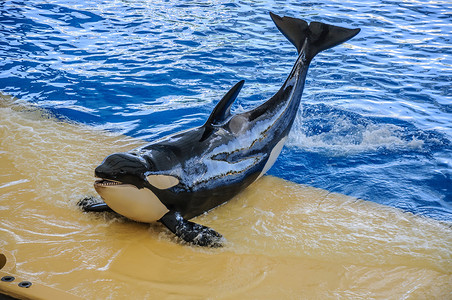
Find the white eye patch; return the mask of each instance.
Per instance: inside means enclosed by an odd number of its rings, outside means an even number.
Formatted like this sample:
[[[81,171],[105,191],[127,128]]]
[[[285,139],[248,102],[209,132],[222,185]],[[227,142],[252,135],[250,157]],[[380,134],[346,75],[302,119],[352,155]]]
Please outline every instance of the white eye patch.
[[[179,179],[173,176],[167,175],[148,175],[146,178],[149,183],[155,187],[162,190],[170,188],[179,184]]]

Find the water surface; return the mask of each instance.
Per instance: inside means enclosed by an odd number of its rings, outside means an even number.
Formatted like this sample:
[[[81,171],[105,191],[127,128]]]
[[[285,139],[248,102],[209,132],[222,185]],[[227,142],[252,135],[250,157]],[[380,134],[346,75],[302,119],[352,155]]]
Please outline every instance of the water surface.
[[[33,1],[3,1],[0,5],[0,91],[50,110],[58,117],[150,141],[168,134],[203,124],[217,101],[237,81],[245,79],[246,83],[234,108],[236,112],[256,106],[276,92],[289,72],[296,57],[295,49],[277,30],[268,16],[269,11],[313,21],[321,21],[349,27],[361,27],[361,33],[349,42],[320,54],[314,59],[309,74],[298,118],[281,156],[269,173],[278,177],[392,206],[447,222],[452,222],[452,181],[451,177],[452,99],[451,91],[452,65],[451,51],[452,11],[449,1],[186,1],[179,3],[164,1]]]

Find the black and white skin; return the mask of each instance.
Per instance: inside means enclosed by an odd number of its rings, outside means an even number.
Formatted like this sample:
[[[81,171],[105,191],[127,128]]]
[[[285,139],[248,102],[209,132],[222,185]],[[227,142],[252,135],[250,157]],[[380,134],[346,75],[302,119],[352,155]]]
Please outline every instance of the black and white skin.
[[[314,56],[322,51],[347,41],[358,33],[360,29],[349,29],[317,22],[308,23],[300,19],[269,14],[278,28],[297,49],[298,56],[292,70],[278,92],[268,100],[252,110],[231,115],[231,108],[245,81],[239,82],[229,90],[216,106],[204,125],[164,137],[145,146],[125,153],[116,153],[109,156],[95,169],[95,176],[100,179],[94,183],[94,187],[104,202],[98,203],[82,202],[81,206],[86,211],[99,211],[112,210],[132,220],[149,223],[159,221],[178,237],[192,244],[202,246],[221,246],[224,240],[221,235],[212,229],[187,220],[206,212],[228,201],[262,176],[271,168],[284,146],[298,110],[309,65]]]

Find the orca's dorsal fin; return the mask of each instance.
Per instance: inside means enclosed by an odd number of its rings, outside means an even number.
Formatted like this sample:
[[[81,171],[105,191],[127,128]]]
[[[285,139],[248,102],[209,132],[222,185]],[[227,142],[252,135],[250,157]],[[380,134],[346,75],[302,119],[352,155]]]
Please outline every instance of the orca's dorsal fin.
[[[233,103],[237,97],[240,91],[244,84],[244,80],[241,80],[230,89],[215,107],[205,124],[207,126],[217,125],[222,123],[229,118],[230,114],[230,110]]]

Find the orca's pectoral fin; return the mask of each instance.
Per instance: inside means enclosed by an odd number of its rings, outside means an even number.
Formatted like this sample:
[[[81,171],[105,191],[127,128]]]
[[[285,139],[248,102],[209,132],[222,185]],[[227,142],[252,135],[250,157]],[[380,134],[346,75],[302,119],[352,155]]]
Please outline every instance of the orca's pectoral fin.
[[[79,201],[76,205],[80,206],[83,211],[88,212],[103,212],[107,211],[111,212],[112,210],[107,204],[100,199],[96,199],[96,198],[91,196],[87,196]]]
[[[159,221],[163,224],[172,232],[177,236],[187,242],[196,245],[200,246],[217,247],[222,247],[222,241],[224,240],[221,234],[212,229],[208,227],[185,220],[178,212],[170,211],[162,217]]]

